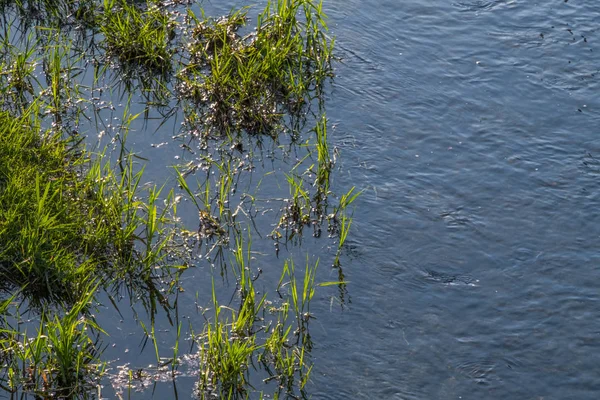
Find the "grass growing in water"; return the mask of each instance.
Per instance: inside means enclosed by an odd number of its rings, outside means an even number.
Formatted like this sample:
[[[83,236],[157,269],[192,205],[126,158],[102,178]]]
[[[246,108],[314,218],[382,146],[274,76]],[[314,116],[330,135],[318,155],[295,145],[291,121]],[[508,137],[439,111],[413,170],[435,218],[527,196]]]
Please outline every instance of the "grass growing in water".
[[[256,30],[243,36],[239,33],[248,21],[246,8],[219,19],[199,18],[188,10],[189,17],[196,24],[191,30],[191,40],[188,45],[189,59],[177,75],[180,82],[178,88],[180,95],[201,107],[204,129],[222,134],[243,131],[253,134],[266,134],[276,136],[284,115],[299,115],[306,110],[312,99],[321,88],[325,79],[332,76],[331,59],[332,44],[324,34],[326,27],[321,6],[306,0],[279,0],[269,3],[258,17]],[[300,11],[305,15],[304,21],[298,18]]]
[[[274,398],[284,395],[288,398],[306,398],[304,390],[312,369],[310,354],[312,347],[309,330],[310,311],[309,304],[315,292],[315,287],[337,284],[337,282],[314,283],[318,262],[312,266],[307,262],[302,282],[298,278],[293,261],[286,260],[277,291],[281,299],[275,303],[267,300],[267,292],[259,296],[254,286],[257,276],[252,276],[250,240],[242,241],[240,236],[236,240],[234,269],[237,285],[237,307],[221,305],[217,299],[214,281],[212,301],[213,313],[212,319],[205,314],[206,321],[203,332],[195,338],[200,349],[200,371],[199,398],[241,399],[248,398],[257,391],[253,388],[254,381],[250,375],[250,370],[263,370],[263,383],[277,382],[273,394]]]
[[[121,176],[99,159],[91,162],[74,137],[63,138],[58,131],[41,129],[36,102],[20,118],[14,118],[6,112],[0,112],[0,281],[4,292],[20,294],[15,298],[41,314],[41,324],[37,335],[19,340],[20,333],[9,326],[4,327],[0,339],[7,365],[3,385],[12,390],[22,387],[41,393],[63,395],[64,391],[76,393],[89,387],[100,350],[89,334],[102,332],[89,317],[90,302],[95,299],[99,286],[110,295],[117,295],[124,286],[130,293],[132,300],[138,298],[152,315],[169,304],[160,279],[176,280],[176,273],[165,260],[167,254],[174,255],[170,244],[172,232],[163,227],[170,219],[165,210],[158,212],[156,202],[158,190],[151,188],[147,202],[137,200],[141,173],[133,173],[133,163],[127,163]]]
[[[0,340],[1,358],[4,364],[1,388],[14,393],[21,387],[32,391],[41,396],[56,396],[63,398],[85,397],[87,393],[95,388],[97,378],[101,376],[104,366],[99,357],[101,350],[97,337],[102,331],[86,311],[96,292],[96,287],[90,287],[88,292],[67,312],[63,316],[42,314],[36,335],[29,336],[27,332],[21,332],[4,322]],[[2,315],[9,314],[9,300],[2,305]]]
[[[88,392],[103,371],[98,338],[102,333],[89,312],[99,293],[106,292],[115,304],[124,289],[148,309],[152,324],[141,326],[153,341],[157,360],[162,362],[153,318],[158,308],[171,309],[169,293],[177,288],[181,244],[173,232],[177,199],[167,188],[143,186],[143,168],[138,167],[133,156],[122,150],[114,163],[109,153],[91,154],[81,146],[77,128],[94,118],[101,119],[107,115],[89,115],[89,110],[105,107],[92,95],[108,88],[89,88],[82,84],[88,63],[94,67],[93,86],[104,76],[110,80],[133,78],[126,90],[144,89],[144,79],[158,79],[168,100],[177,100],[186,113],[186,130],[194,117],[202,135],[219,139],[220,148],[202,153],[201,162],[178,176],[180,184],[197,206],[200,226],[191,234],[207,243],[213,241],[223,260],[233,253],[232,270],[237,287],[237,307],[223,306],[213,295],[214,317],[209,318],[199,339],[202,366],[199,387],[205,395],[218,393],[220,398],[242,398],[254,395],[252,370],[259,369],[266,382],[276,382],[274,397],[302,395],[310,373],[309,304],[314,295],[316,267],[307,266],[303,283],[296,279],[293,263],[285,263],[279,289],[282,299],[272,304],[253,288],[259,273],[251,274],[249,239],[242,240],[240,220],[244,215],[257,231],[255,197],[246,191],[240,204],[230,204],[243,171],[253,170],[254,157],[242,135],[266,134],[280,141],[282,132],[295,141],[312,103],[319,101],[325,79],[331,76],[331,48],[320,3],[307,0],[280,0],[270,3],[258,16],[255,32],[247,28],[248,8],[221,18],[198,18],[190,12],[178,20],[165,4],[152,1],[131,3],[123,0],[57,2],[55,6],[35,1],[6,7],[19,13],[31,5],[48,12],[48,25],[28,31],[27,41],[13,47],[15,37],[7,24],[0,43],[0,92],[3,112],[0,116],[0,279],[8,298],[0,308],[0,314],[7,315],[10,304],[21,302],[38,313],[41,324],[35,336],[7,323],[1,327],[0,346],[5,367],[0,382],[6,390],[32,392],[41,397],[60,396],[70,398]],[[293,229],[322,220],[330,188],[331,159],[324,118],[315,130],[315,164],[304,173],[288,170],[297,219],[290,222]],[[183,175],[206,168],[206,177],[197,178],[199,196],[188,187]],[[80,24],[91,32],[71,40],[66,25]],[[116,125],[124,125],[116,140],[125,135],[133,118],[126,109]],[[180,349],[176,346],[172,353],[171,376],[175,375]],[[175,75],[176,89],[168,80]],[[82,37],[94,38],[89,42],[81,42]],[[179,338],[181,325],[176,323]]]
[[[171,59],[173,52],[170,48],[170,43],[174,36],[174,24],[169,20],[169,16],[149,0],[146,4],[145,11],[138,4],[123,0],[104,0],[104,10],[99,16],[100,31],[104,36],[104,44],[109,55],[116,57],[127,72],[130,67],[141,67],[144,73],[153,73],[165,76],[172,71],[172,63]]]
[[[100,158],[90,164],[89,155],[81,151],[76,137],[63,139],[59,132],[47,130],[40,136],[40,122],[36,117],[38,110],[35,104],[21,117],[15,119],[5,112],[0,113],[0,272],[4,284],[20,288],[35,305],[55,301],[68,303],[79,299],[86,289],[80,286],[83,282],[98,281],[103,284],[125,280],[148,289],[155,287],[156,273],[154,267],[164,256],[163,252],[170,237],[158,237],[161,232],[161,225],[169,221],[165,212],[156,213],[156,190],[152,189],[147,203],[135,199],[142,173],[134,173],[131,161],[125,165],[123,174],[119,177],[108,164],[103,164]],[[134,241],[141,241],[146,244],[145,250],[134,249]]]

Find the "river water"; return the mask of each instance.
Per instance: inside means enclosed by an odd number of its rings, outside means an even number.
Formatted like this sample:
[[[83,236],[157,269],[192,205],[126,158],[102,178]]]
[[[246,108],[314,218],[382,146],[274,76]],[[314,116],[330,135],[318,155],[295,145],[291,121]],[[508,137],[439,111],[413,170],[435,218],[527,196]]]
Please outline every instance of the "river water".
[[[339,67],[327,114],[337,125],[334,141],[342,148],[344,165],[338,179],[368,188],[358,203],[352,241],[358,255],[346,264],[353,304],[344,312],[328,314],[314,340],[322,345],[315,351],[314,399],[596,399],[600,394],[600,317],[598,283],[600,252],[600,139],[599,135],[600,5],[594,1],[468,1],[434,0],[381,1],[329,0],[326,6],[344,61]]]
[[[593,0],[512,1],[391,0],[326,0],[324,6],[341,61],[336,64],[336,77],[328,93],[327,112],[331,127],[330,138],[341,154],[334,185],[345,190],[354,185],[365,190],[355,204],[354,221],[343,263],[348,285],[348,302],[341,308],[329,293],[318,295],[310,308],[317,318],[312,326],[314,367],[308,392],[316,399],[597,399],[600,394],[600,301],[598,278],[600,267],[600,101],[598,80],[600,71],[600,4]],[[112,336],[119,346],[106,352],[114,357],[124,355],[122,341],[136,347],[140,336]],[[186,290],[207,285],[201,268],[186,277]],[[171,383],[156,387],[154,397],[172,397]],[[196,381],[191,378],[177,383],[187,389]],[[187,314],[196,307],[190,293]],[[171,153],[162,162],[173,163]]]

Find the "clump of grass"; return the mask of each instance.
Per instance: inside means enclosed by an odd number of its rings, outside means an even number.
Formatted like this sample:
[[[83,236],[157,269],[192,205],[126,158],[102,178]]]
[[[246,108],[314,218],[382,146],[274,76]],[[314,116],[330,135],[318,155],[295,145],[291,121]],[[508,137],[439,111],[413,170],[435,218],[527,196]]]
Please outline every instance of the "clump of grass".
[[[299,114],[305,111],[326,77],[332,76],[331,59],[331,43],[323,33],[326,27],[321,7],[310,0],[278,0],[269,3],[258,17],[256,30],[243,36],[239,32],[247,23],[247,9],[240,10],[220,19],[198,18],[190,10],[189,15],[196,25],[191,31],[191,40],[188,45],[189,61],[178,74],[179,81],[178,92],[184,98],[192,101],[204,110],[203,123],[209,133],[213,129],[220,134],[243,131],[253,134],[267,134],[277,137],[277,130],[286,114]],[[302,20],[296,16],[303,10],[306,17]]]
[[[305,394],[305,387],[309,380],[312,369],[310,355],[313,345],[309,329],[310,321],[314,317],[310,312],[310,304],[318,287],[338,285],[342,282],[315,282],[319,261],[317,261],[312,266],[307,259],[302,281],[299,280],[295,264],[291,259],[285,261],[281,276],[278,284],[277,293],[281,296],[282,300],[280,307],[271,307],[268,311],[276,316],[270,326],[264,330],[269,333],[265,340],[263,350],[258,359],[271,377],[267,381],[275,379],[279,384],[279,388],[288,395],[299,389],[304,398]],[[294,321],[296,329],[292,331]]]
[[[76,175],[76,165],[82,161],[70,150],[70,143],[49,132],[45,137],[39,135],[39,122],[35,117],[35,107],[22,117],[15,119],[6,112],[0,113],[0,230],[0,273],[3,277],[4,285],[14,285],[33,295],[32,298],[64,300],[77,298],[81,292],[76,283],[89,280],[89,268],[78,268],[76,252],[71,251],[78,238],[75,220],[79,216],[71,203]]]
[[[251,364],[252,356],[257,348],[254,335],[238,335],[240,325],[221,316],[222,309],[216,299],[213,284],[213,295],[214,317],[213,321],[206,324],[204,333],[198,339],[200,350],[200,388],[201,398],[212,398],[211,395],[216,394],[233,399],[242,398],[247,391],[248,379],[248,370]],[[238,315],[231,309],[231,318],[235,321],[243,317],[242,312]],[[237,332],[234,327],[238,327]]]
[[[315,206],[316,210],[322,210],[327,208],[327,199],[330,193],[330,178],[332,170],[334,166],[334,162],[330,153],[327,134],[327,118],[323,115],[313,130],[316,138],[317,168],[315,181],[313,186],[317,189],[314,196]]]
[[[15,118],[7,112],[0,112],[0,287],[5,292],[19,292],[19,299],[41,314],[42,326],[37,337],[20,343],[7,327],[2,345],[14,358],[7,371],[7,381],[13,389],[20,383],[25,391],[61,392],[81,389],[85,375],[93,371],[85,366],[95,362],[100,350],[87,335],[89,330],[100,331],[93,321],[85,317],[85,311],[99,286],[112,297],[125,287],[133,301],[141,301],[153,320],[159,306],[169,311],[168,293],[176,289],[178,265],[171,267],[172,260],[177,258],[171,212],[174,202],[171,194],[165,197],[166,208],[157,206],[161,189],[150,187],[146,201],[142,200],[139,186],[142,171],[136,172],[131,156],[123,152],[120,173],[101,157],[91,162],[91,155],[83,150],[78,139],[68,135],[64,138],[60,129],[42,129],[39,104],[35,102],[21,117]],[[20,372],[30,369],[37,371],[28,381],[14,381],[16,367],[13,363],[20,363]],[[43,360],[33,354],[44,354]]]
[[[296,275],[295,265],[292,260],[286,260],[280,281],[278,291],[281,289],[282,283],[285,279],[288,279],[289,291],[295,316],[297,327],[295,334],[300,342],[309,349],[313,348],[308,328],[308,324],[311,317],[310,310],[310,303],[315,292],[315,276],[318,265],[318,260],[312,268],[307,262],[303,282],[301,287],[299,287]]]
[[[121,67],[127,72],[137,69],[141,69],[141,76],[148,73],[166,76],[172,71],[172,65],[171,58],[173,54],[169,44],[174,37],[174,25],[170,20],[168,15],[149,0],[143,10],[138,4],[123,0],[104,0],[104,11],[99,17],[99,28],[104,37],[104,46],[108,55],[117,58]]]
[[[233,270],[237,285],[236,305],[232,304],[225,306],[218,303],[214,282],[213,287],[212,305],[214,313],[211,319],[205,314],[206,321],[203,332],[195,338],[199,346],[200,362],[199,398],[215,398],[242,399],[251,397],[257,391],[250,376],[250,370],[260,369],[267,373],[263,383],[277,382],[274,399],[283,394],[294,399],[298,392],[305,395],[304,390],[309,378],[312,367],[309,354],[312,348],[309,330],[310,304],[317,286],[327,286],[336,283],[326,282],[318,285],[315,281],[318,262],[311,266],[307,264],[302,282],[297,279],[297,272],[291,260],[286,260],[277,291],[281,299],[276,305],[267,299],[267,293],[258,294],[253,284],[260,274],[260,270],[255,269],[256,275],[252,274],[251,238],[244,240],[238,234],[234,250],[235,260]]]
[[[284,237],[289,241],[296,239],[301,239],[303,233],[303,229],[306,225],[310,225],[312,221],[311,214],[312,207],[311,198],[309,191],[305,186],[303,177],[298,175],[285,175],[289,186],[290,194],[286,205],[283,210],[283,214],[280,219],[275,231],[271,235],[275,237],[282,237],[278,233],[281,228],[285,231]]]
[[[44,351],[47,352],[44,369],[48,371],[44,385],[54,389],[62,396],[71,397],[78,392],[82,393],[90,389],[98,375],[102,373],[102,363],[98,360],[101,349],[99,345],[99,338],[94,339],[92,335],[102,333],[101,329],[90,317],[85,315],[85,311],[95,295],[96,288],[92,288],[89,292],[79,300],[77,304],[62,317],[56,316],[46,321],[42,318],[43,327],[39,331],[37,338],[47,338]]]
[[[100,160],[91,164],[74,138],[63,139],[59,132],[51,130],[43,131],[36,116],[39,109],[32,107],[25,115],[16,119],[5,112],[0,115],[0,275],[5,286],[24,288],[23,293],[34,303],[73,301],[79,298],[82,292],[81,283],[98,280],[106,283],[126,279],[148,288],[152,288],[155,277],[154,267],[162,260],[168,237],[159,238],[161,226],[167,219],[165,212],[157,213],[156,206],[157,191],[152,189],[148,203],[136,199],[141,173],[133,174],[133,163],[127,164],[121,177],[117,176],[108,164],[103,165]],[[146,246],[145,251],[138,251],[134,246],[136,241],[142,241]]]
[[[270,235],[278,243],[282,238],[286,241],[300,241],[305,227],[312,227],[312,233],[314,237],[321,237],[323,224],[327,224],[327,230],[331,233],[338,233],[340,220],[337,215],[353,201],[346,202],[347,195],[342,196],[339,204],[330,207],[330,198],[333,194],[330,188],[331,175],[335,164],[336,149],[330,151],[327,129],[327,118],[323,114],[311,131],[313,133],[303,146],[308,152],[305,157],[298,161],[285,177],[289,188],[289,197],[283,200],[280,219]]]
[[[18,1],[2,0],[0,3],[0,10],[3,15],[17,14],[22,22],[22,28],[26,29],[34,24],[41,24],[45,26],[62,27],[69,25],[73,22],[71,16],[82,8],[89,7],[94,4],[94,0],[79,0],[59,1],[37,0]]]
[[[179,186],[185,191],[194,204],[198,211],[198,229],[194,236],[195,241],[199,244],[200,248],[205,244],[204,256],[208,257],[211,253],[216,252],[215,258],[220,259],[223,268],[226,263],[224,252],[227,248],[229,243],[229,232],[233,225],[230,209],[226,207],[227,200],[223,200],[228,196],[224,189],[228,186],[223,177],[219,180],[222,185],[218,197],[221,201],[217,200],[219,212],[218,214],[213,211],[213,201],[211,189],[211,181],[208,174],[202,185],[205,189],[200,192],[201,196],[195,195],[189,186],[184,175],[180,171],[176,169]]]
[[[74,107],[76,103],[86,104],[89,100],[84,100],[86,94],[81,92],[81,85],[76,78],[82,72],[80,67],[76,67],[84,56],[74,53],[71,40],[54,31],[46,40],[45,49],[41,62],[46,82],[46,86],[40,91],[38,99],[45,102],[46,111],[53,117],[53,123],[57,126],[65,126],[77,127],[84,112],[81,107]]]
[[[352,215],[348,215],[347,209],[358,197],[363,191],[356,191],[354,185],[349,191],[341,196],[338,205],[335,209],[334,213],[327,217],[334,222],[334,223],[329,226],[329,231],[331,235],[338,235],[338,245],[334,262],[334,267],[340,267],[340,256],[352,223]]]
[[[8,22],[4,32],[0,32],[0,109],[19,115],[23,114],[34,102],[45,106],[45,111],[53,117],[52,124],[63,125],[63,121],[73,129],[79,125],[81,116],[85,114],[85,105],[89,103],[82,85],[76,78],[82,73],[81,63],[83,55],[77,52],[69,36],[57,29],[40,27],[33,31],[19,33],[14,19]],[[45,119],[44,115],[39,119]]]
[[[298,346],[292,330],[293,325],[289,323],[290,300],[287,298],[279,307],[271,307],[268,312],[274,317],[270,326],[266,329],[267,335],[262,350],[256,359],[269,375],[265,382],[276,381],[278,386],[273,398],[277,398],[283,393],[294,399],[295,393],[299,392],[306,398],[305,387],[310,377],[312,366],[309,355],[311,346]]]
[[[285,263],[278,291],[281,299],[273,304],[253,286],[261,271],[251,264],[251,240],[242,241],[240,219],[247,217],[260,237],[253,216],[270,211],[253,209],[256,198],[245,192],[239,204],[231,204],[242,171],[253,170],[253,152],[239,134],[247,132],[260,148],[262,133],[277,139],[288,123],[293,136],[304,128],[301,121],[321,94],[325,79],[332,76],[331,55],[333,41],[328,38],[321,3],[311,0],[280,0],[269,2],[257,18],[256,31],[248,30],[248,8],[218,19],[194,16],[190,11],[186,20],[176,22],[164,3],[149,0],[141,3],[124,0],[83,0],[43,4],[39,1],[17,2],[14,7],[47,10],[49,23],[32,34],[24,46],[12,46],[9,25],[0,39],[0,93],[3,111],[0,115],[0,290],[18,294],[0,303],[0,316],[6,317],[10,305],[21,300],[39,316],[40,326],[33,336],[0,322],[0,387],[11,392],[26,391],[43,398],[86,396],[101,373],[99,328],[88,310],[98,291],[105,291],[113,305],[124,289],[150,312],[150,326],[139,323],[154,345],[159,370],[169,364],[172,378],[178,365],[179,348],[176,344],[169,362],[160,357],[153,318],[159,307],[171,311],[170,293],[178,289],[178,275],[191,248],[180,240],[207,245],[206,253],[225,260],[229,255],[236,286],[235,305],[219,303],[213,286],[214,315],[206,318],[204,329],[198,338],[200,363],[200,397],[247,398],[255,396],[253,369],[259,369],[266,383],[275,382],[274,397],[303,395],[311,370],[310,303],[314,296],[317,264],[306,267],[302,283],[291,260]],[[198,230],[175,236],[176,197],[161,186],[143,186],[143,169],[125,149],[124,140],[133,117],[126,106],[120,122],[124,129],[114,139],[121,151],[115,163],[107,153],[91,154],[79,143],[83,140],[76,132],[80,118],[86,118],[85,105],[95,101],[79,81],[89,60],[94,67],[94,86],[105,72],[112,78],[125,78],[127,90],[148,90],[148,82],[170,102],[174,55],[178,55],[177,94],[190,124],[200,126],[201,134],[218,133],[222,148],[208,151],[177,180],[198,209]],[[324,116],[315,129],[315,151],[303,158],[315,162],[302,173],[297,165],[287,175],[291,199],[273,236],[285,229],[287,239],[301,238],[302,228],[313,224],[317,237],[328,208],[332,164]],[[342,210],[352,201],[346,196],[329,221],[341,221],[339,248],[343,246],[350,224]],[[64,26],[76,23],[91,31],[74,44]],[[186,174],[204,169],[207,178],[198,180],[198,195],[186,184]],[[104,50],[109,62],[101,66],[92,51]],[[85,37],[101,39],[101,46],[85,41]],[[45,75],[45,83],[35,79],[39,71]],[[181,23],[185,35],[177,40]],[[176,323],[178,339],[182,324]],[[35,45],[43,48],[36,56]],[[113,66],[120,75],[111,75]]]
[[[262,329],[254,326],[260,319],[259,314],[264,306],[266,296],[258,297],[254,288],[247,263],[250,258],[250,241],[248,241],[246,250],[240,234],[236,238],[234,271],[239,295],[239,309],[221,306],[218,302],[213,281],[212,304],[214,311],[214,317],[212,321],[207,319],[203,334],[197,338],[200,349],[200,372],[199,391],[201,399],[210,398],[212,394],[231,399],[246,398],[250,387],[249,378],[249,370],[253,364],[256,351],[261,347],[257,333]]]
[[[37,42],[30,33],[19,48],[11,43],[10,38],[12,34],[12,22],[5,27],[5,31],[0,42],[0,99],[2,99],[2,109],[14,112],[19,112],[26,107],[33,100],[36,83],[36,79],[34,73],[38,60],[35,56]]]
[[[4,364],[0,378],[0,387],[7,391],[15,393],[21,388],[43,397],[76,398],[87,395],[97,384],[103,373],[103,364],[99,359],[101,349],[98,335],[103,332],[86,311],[96,292],[97,287],[90,286],[88,292],[68,311],[61,315],[51,316],[43,312],[36,335],[31,336],[8,325],[5,319],[1,329],[0,342],[1,358]],[[3,303],[0,309],[3,315],[9,314],[9,305],[14,301],[14,296]]]

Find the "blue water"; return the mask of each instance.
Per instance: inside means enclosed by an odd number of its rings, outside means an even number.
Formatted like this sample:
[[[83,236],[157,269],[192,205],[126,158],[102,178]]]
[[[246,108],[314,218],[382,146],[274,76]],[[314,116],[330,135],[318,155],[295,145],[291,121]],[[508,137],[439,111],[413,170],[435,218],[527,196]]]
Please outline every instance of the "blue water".
[[[351,234],[341,260],[348,284],[343,306],[334,287],[319,288],[311,306],[314,368],[307,390],[313,399],[591,399],[600,398],[600,301],[598,278],[600,269],[600,101],[598,80],[600,71],[600,4],[592,0],[513,1],[391,0],[325,0],[324,7],[341,61],[336,64],[336,78],[328,88],[326,105],[331,145],[340,151],[331,187],[340,194],[353,186],[365,190],[356,202]],[[128,143],[138,154],[151,160],[145,173],[158,184],[174,177],[170,166],[190,155],[171,137],[182,116],[161,125],[159,120],[135,121]],[[151,344],[140,353],[140,327],[132,322],[133,313],[124,305],[119,316],[108,305],[97,317],[111,335],[105,357],[113,366],[128,363],[134,369],[156,362]],[[201,332],[204,320],[198,308],[210,304],[211,265],[200,263],[185,273],[179,305],[183,324]],[[193,373],[132,394],[132,398],[189,398],[197,378]],[[255,240],[265,284],[278,280],[283,257],[276,258],[270,241]],[[336,247],[326,240],[305,239],[302,247],[288,250],[298,260],[330,259]],[[276,177],[286,170],[276,162],[265,161],[243,184],[251,188],[270,167]],[[174,329],[159,314],[157,338],[167,348],[174,340]],[[264,198],[288,195],[281,175],[278,182],[264,185]],[[207,14],[226,13],[237,1],[206,4]],[[324,262],[320,265],[319,281],[337,279],[337,273]],[[181,204],[182,217],[197,225],[197,212]],[[115,392],[107,382],[102,397],[115,398]],[[103,112],[107,124],[122,112]],[[218,289],[227,288],[227,282],[216,281]],[[274,203],[271,215],[277,217],[278,203]],[[133,104],[132,114],[144,110]]]
[[[337,126],[335,140],[342,151],[344,164],[337,180],[368,188],[358,202],[352,241],[356,255],[345,263],[353,303],[345,312],[327,314],[315,335],[314,399],[374,398],[393,399],[594,399],[600,396],[599,368],[600,332],[598,281],[600,254],[600,187],[599,86],[600,54],[598,30],[600,4],[593,1],[353,1],[328,1],[327,7],[342,56],[327,114]]]

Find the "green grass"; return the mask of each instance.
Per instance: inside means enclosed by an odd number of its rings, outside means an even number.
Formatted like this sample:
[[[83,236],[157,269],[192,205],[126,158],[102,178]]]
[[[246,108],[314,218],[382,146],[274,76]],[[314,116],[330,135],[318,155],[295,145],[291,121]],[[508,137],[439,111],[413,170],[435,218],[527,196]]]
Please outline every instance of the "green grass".
[[[200,367],[199,398],[241,399],[250,398],[258,392],[251,377],[251,371],[262,371],[263,381],[266,385],[262,392],[272,392],[274,398],[283,395],[289,398],[306,397],[305,386],[309,380],[312,367],[310,353],[312,346],[309,328],[309,322],[311,318],[309,304],[318,286],[328,286],[338,282],[325,282],[318,285],[315,281],[318,262],[311,266],[307,263],[301,284],[298,279],[296,268],[291,260],[285,261],[277,292],[281,298],[275,302],[267,300],[268,292],[259,296],[254,286],[257,276],[252,276],[252,260],[251,240],[238,237],[234,251],[235,260],[232,264],[237,284],[237,294],[233,304],[226,306],[219,303],[214,280],[212,292],[212,317],[207,311],[204,315],[206,321],[203,332],[195,336],[199,349]]]
[[[13,111],[20,111],[33,99],[34,93],[34,89],[37,80],[34,74],[36,63],[36,50],[37,42],[31,33],[27,37],[19,47],[14,46],[10,41],[10,37],[16,29],[12,24],[7,24],[2,35],[0,45],[0,80],[0,95],[5,107]]]
[[[4,364],[1,377],[1,387],[6,391],[15,393],[20,389],[25,389],[45,398],[52,396],[66,398],[85,397],[96,385],[103,372],[104,365],[99,358],[101,350],[98,339],[102,330],[90,316],[87,310],[96,292],[96,287],[89,286],[89,291],[67,312],[61,316],[42,313],[37,331],[34,335],[28,335],[27,331],[21,332],[4,322],[0,327],[0,342],[1,358]],[[11,298],[4,302],[0,310],[4,316],[10,313]]]
[[[41,324],[36,339],[23,339],[23,345],[18,345],[18,334],[6,326],[2,338],[6,353],[14,355],[10,349],[23,349],[10,364],[4,384],[12,388],[17,387],[14,379],[32,368],[37,374],[22,385],[46,392],[78,391],[89,383],[84,376],[91,371],[87,366],[97,362],[99,350],[88,334],[99,329],[94,322],[85,316],[98,287],[110,295],[115,295],[125,288],[130,294],[132,301],[141,301],[153,317],[159,307],[168,308],[167,291],[175,286],[171,283],[166,289],[160,281],[176,282],[177,266],[172,267],[164,258],[176,255],[171,247],[172,234],[170,207],[159,208],[157,204],[160,189],[150,188],[145,202],[139,199],[141,172],[134,173],[132,158],[127,156],[120,176],[100,155],[93,161],[74,137],[63,138],[58,131],[41,129],[38,104],[34,103],[21,117],[15,118],[6,112],[0,112],[0,279],[3,292],[18,293],[17,300],[40,312]],[[171,196],[166,196],[166,204],[170,204]]]
[[[173,53],[169,46],[174,34],[174,26],[170,21],[168,15],[150,1],[145,4],[143,8],[136,3],[132,3],[125,0],[104,0],[103,12],[98,14],[99,26],[100,31],[104,37],[104,46],[109,57],[115,57],[123,68],[134,67],[141,67],[143,73],[153,73],[165,76],[172,70],[171,58]]]
[[[342,285],[345,281],[318,283],[317,261],[297,268],[291,259],[265,267],[255,260],[262,255],[252,250],[253,238],[265,239],[260,232],[266,228],[274,238],[300,244],[304,227],[314,227],[313,236],[320,236],[321,224],[328,222],[330,233],[338,237],[337,264],[352,221],[345,211],[357,196],[352,190],[331,207],[334,162],[322,104],[325,81],[332,77],[333,40],[329,38],[321,2],[310,0],[280,0],[268,2],[264,9],[241,8],[221,18],[194,15],[190,8],[153,1],[97,0],[0,2],[4,24],[0,30],[0,364],[0,388],[16,397],[29,394],[41,398],[85,398],[94,395],[107,370],[101,356],[106,335],[92,315],[101,296],[118,309],[124,293],[137,311],[140,304],[147,312],[148,321],[137,319],[144,337],[151,340],[158,364],[174,377],[181,364],[180,339],[185,338],[177,307],[180,274],[192,264],[216,266],[219,260],[222,281],[236,284],[231,303],[223,303],[221,289],[213,285],[211,308],[195,340],[201,362],[197,377],[200,398],[304,398],[312,369],[310,323],[312,316],[310,305],[319,286]],[[182,148],[197,158],[176,168],[172,183],[147,185],[142,158],[126,149],[127,137],[136,133],[129,127],[142,115],[147,118],[155,110],[167,117],[184,114],[180,137],[190,138]],[[165,359],[154,316],[162,309],[176,331],[177,341]],[[274,150],[282,150],[285,170],[269,172],[256,180],[249,178],[257,165],[274,156]],[[112,136],[112,149],[91,151],[83,145],[82,126],[93,137],[103,131]],[[260,184],[272,177],[284,177],[283,198],[261,199]],[[197,209],[198,220],[184,221],[190,230],[184,229],[177,218],[177,207],[182,198]],[[281,270],[280,282],[261,282],[260,292],[255,286],[263,267]],[[116,98],[127,99],[120,114],[107,112]],[[302,157],[292,166],[286,160],[295,144]],[[134,100],[146,101],[140,114],[132,115],[129,108]],[[263,145],[271,144],[271,153],[265,156]]]
[[[335,222],[330,227],[330,231],[332,235],[338,235],[338,244],[335,259],[333,265],[338,268],[341,266],[340,261],[340,257],[353,220],[352,215],[348,215],[348,211],[347,209],[357,198],[362,192],[362,191],[355,192],[355,187],[352,187],[348,192],[342,195],[339,201],[339,205],[335,209],[334,213],[329,218]]]
[[[75,300],[81,291],[75,282],[88,281],[88,268],[79,268],[77,264],[77,251],[71,248],[78,235],[76,220],[81,216],[71,200],[77,189],[76,168],[81,161],[76,154],[70,154],[70,143],[51,133],[42,138],[38,133],[39,123],[33,115],[38,110],[34,108],[17,120],[5,112],[0,114],[0,244],[0,264],[3,281],[16,287],[23,287],[25,292],[35,294],[39,300]]]
[[[38,110],[34,104],[22,117],[16,119],[5,112],[0,114],[0,272],[3,283],[22,289],[34,305],[49,302],[70,302],[79,299],[85,288],[80,287],[80,282],[98,281],[102,283],[118,282],[124,280],[147,289],[154,285],[155,275],[154,268],[165,256],[165,247],[170,239],[161,225],[168,221],[167,210],[158,211],[156,201],[160,190],[151,188],[146,202],[134,198],[140,193],[139,186],[141,172],[133,173],[134,166],[130,157],[120,177],[100,156],[94,161],[89,160],[91,155],[81,151],[76,137],[64,139],[58,132],[42,129],[36,115]],[[136,241],[143,243],[146,248],[138,249],[133,246]]]
[[[21,22],[21,28],[25,29],[37,24],[55,27],[66,28],[78,21],[82,21],[88,9],[94,5],[94,0],[68,1],[36,0],[20,1],[0,0],[0,10],[4,16],[12,13],[17,14]],[[74,21],[71,16],[76,16]]]
[[[184,66],[177,75],[179,81],[178,90],[183,99],[188,99],[201,108],[203,129],[208,133],[226,134],[232,131],[277,136],[285,115],[299,115],[304,113],[326,78],[332,76],[331,59],[331,43],[323,33],[326,28],[321,6],[305,0],[280,0],[268,3],[257,19],[256,30],[242,36],[241,31],[246,31],[248,9],[241,9],[222,19],[199,18],[188,10],[189,17],[196,24],[190,29],[191,39],[187,45],[189,60],[184,60]],[[304,12],[305,20],[298,18],[300,12]],[[193,113],[189,118],[199,119]]]

